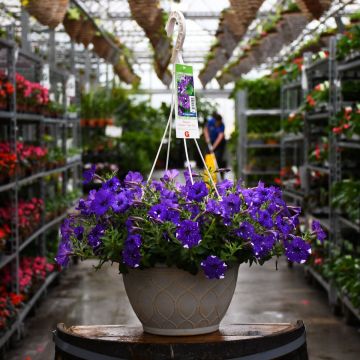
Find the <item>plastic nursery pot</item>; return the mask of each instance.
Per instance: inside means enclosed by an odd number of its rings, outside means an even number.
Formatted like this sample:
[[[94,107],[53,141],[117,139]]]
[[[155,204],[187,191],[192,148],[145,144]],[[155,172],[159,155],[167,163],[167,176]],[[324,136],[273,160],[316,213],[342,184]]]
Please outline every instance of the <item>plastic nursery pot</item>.
[[[205,334],[219,330],[219,325],[225,314],[231,302],[236,286],[239,264],[228,269],[224,279],[207,279],[203,272],[193,275],[183,270],[173,267],[169,268],[164,265],[159,265],[156,267],[144,270],[136,269],[131,269],[128,274],[123,274],[124,285],[132,308],[142,324],[144,331],[153,334],[169,336],[183,336]]]

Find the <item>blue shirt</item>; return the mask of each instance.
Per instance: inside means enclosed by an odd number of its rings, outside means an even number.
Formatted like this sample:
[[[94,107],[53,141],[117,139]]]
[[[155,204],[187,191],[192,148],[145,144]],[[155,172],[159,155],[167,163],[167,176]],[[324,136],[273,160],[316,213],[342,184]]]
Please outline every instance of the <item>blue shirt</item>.
[[[223,123],[219,126],[217,128],[216,124],[215,119],[209,119],[206,126],[207,126],[210,138],[211,143],[213,144],[216,140],[219,134],[224,133],[225,127]]]

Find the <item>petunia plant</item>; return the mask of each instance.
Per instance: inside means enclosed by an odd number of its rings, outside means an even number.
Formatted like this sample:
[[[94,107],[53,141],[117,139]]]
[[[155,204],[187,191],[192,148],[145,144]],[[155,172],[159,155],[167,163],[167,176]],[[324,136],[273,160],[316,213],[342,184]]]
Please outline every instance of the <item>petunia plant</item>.
[[[181,184],[175,180],[179,174],[177,170],[168,170],[161,179],[145,182],[140,173],[129,172],[122,182],[115,175],[104,180],[101,189],[91,191],[87,199],[81,199],[77,207],[78,212],[68,217],[61,226],[62,239],[55,259],[61,266],[66,266],[72,254],[84,259],[96,256],[99,260],[99,268],[106,262],[117,262],[121,273],[125,273],[132,268],[146,269],[161,264],[177,267],[194,274],[202,270],[208,278],[224,278],[228,267],[238,263],[261,264],[270,259],[285,254],[290,261],[304,263],[311,253],[310,242],[324,235],[320,226],[302,235],[298,231],[300,208],[288,206],[283,199],[280,189],[273,186],[267,187],[261,182],[255,188],[245,188],[243,184],[225,180],[219,183],[216,190],[206,183],[196,173],[192,174],[193,184],[189,173],[185,171],[185,182]],[[87,183],[96,175],[94,166],[83,174]]]

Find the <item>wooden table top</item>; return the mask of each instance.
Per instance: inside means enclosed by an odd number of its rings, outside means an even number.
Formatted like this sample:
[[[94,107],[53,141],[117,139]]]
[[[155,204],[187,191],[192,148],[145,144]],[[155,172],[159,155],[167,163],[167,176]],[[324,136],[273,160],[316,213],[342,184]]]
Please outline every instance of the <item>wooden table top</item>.
[[[220,327],[220,330],[209,334],[192,336],[164,336],[154,335],[143,332],[142,326],[132,327],[121,325],[95,325],[73,326],[68,328],[63,324],[58,324],[58,329],[63,332],[74,336],[89,339],[116,342],[152,344],[186,343],[190,344],[209,343],[214,343],[228,341],[237,341],[246,340],[268,336],[278,335],[286,333],[290,333],[298,329],[303,325],[301,321],[293,324],[289,323],[264,324],[233,324]]]

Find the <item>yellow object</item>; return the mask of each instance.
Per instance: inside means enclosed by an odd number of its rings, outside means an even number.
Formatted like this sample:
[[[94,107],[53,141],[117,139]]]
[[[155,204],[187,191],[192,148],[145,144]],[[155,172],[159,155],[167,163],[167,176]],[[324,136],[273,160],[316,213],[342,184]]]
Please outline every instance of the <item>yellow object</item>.
[[[214,182],[215,184],[217,181],[217,177],[215,172],[216,170],[216,160],[215,155],[214,153],[210,153],[205,155],[205,162],[208,168]],[[208,183],[209,181],[208,175],[205,169],[204,174],[204,181]]]

